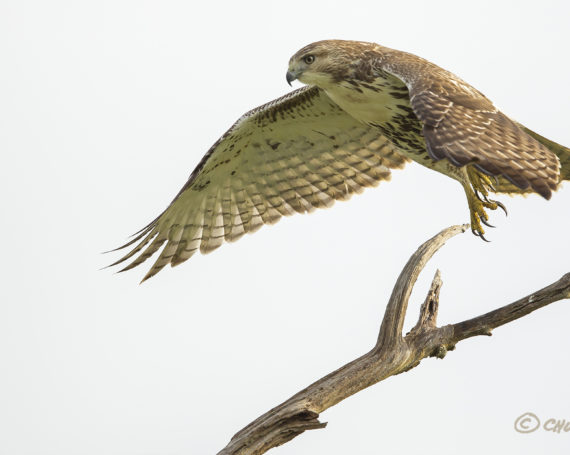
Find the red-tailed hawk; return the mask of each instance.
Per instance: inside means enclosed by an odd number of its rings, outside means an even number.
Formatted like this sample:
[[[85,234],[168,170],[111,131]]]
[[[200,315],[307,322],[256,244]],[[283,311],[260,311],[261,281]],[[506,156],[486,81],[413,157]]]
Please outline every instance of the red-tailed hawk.
[[[210,148],[167,209],[121,248],[134,245],[133,250],[112,265],[135,258],[123,271],[139,265],[165,245],[156,261],[143,280],[150,278],[168,264],[176,265],[188,259],[198,250],[207,253],[219,247],[224,241],[233,241],[265,224],[273,224],[284,215],[309,212],[316,208],[331,206],[335,200],[346,200],[353,194],[390,178],[391,170],[402,168],[410,159],[459,181],[467,196],[473,233],[482,237],[488,218],[485,210],[504,206],[488,198],[489,193],[538,193],[548,200],[563,180],[570,179],[570,150],[534,133],[497,110],[484,95],[451,73],[415,55],[364,42],[330,40],[313,43],[298,51],[290,60],[286,78],[289,83],[296,79],[308,85],[245,114]]]

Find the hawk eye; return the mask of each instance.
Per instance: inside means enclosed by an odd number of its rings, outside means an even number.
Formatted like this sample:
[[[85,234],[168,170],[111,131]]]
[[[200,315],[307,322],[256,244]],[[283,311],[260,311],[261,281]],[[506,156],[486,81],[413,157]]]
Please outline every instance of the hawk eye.
[[[313,55],[308,55],[303,58],[303,59],[306,64],[312,64],[315,60],[315,56]]]

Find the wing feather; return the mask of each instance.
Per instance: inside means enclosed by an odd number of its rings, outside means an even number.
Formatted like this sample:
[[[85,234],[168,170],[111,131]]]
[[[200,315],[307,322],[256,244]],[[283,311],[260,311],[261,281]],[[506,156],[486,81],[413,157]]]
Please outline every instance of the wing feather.
[[[222,193],[220,189],[217,192],[209,196],[206,201],[206,206],[204,210],[204,223],[202,227],[202,237],[200,245],[200,252],[204,254],[208,253],[218,248],[223,243],[224,233],[224,229],[222,209]]]
[[[264,224],[273,224],[283,216],[310,212],[318,208],[330,207],[336,200],[342,200],[390,178],[390,169],[403,167],[407,161],[375,128],[359,123],[343,111],[322,91],[315,87],[304,87],[245,114],[207,152],[169,207],[125,246],[136,245],[133,249],[114,264],[118,264],[139,254],[123,271],[138,266],[155,253],[166,243],[157,260],[143,280],[155,275],[167,264],[178,265],[193,256],[198,249],[205,254],[217,248],[225,241],[231,242],[258,229]]]
[[[423,59],[403,52],[393,51],[389,62],[382,68],[402,80],[407,86],[413,111],[423,125],[423,133],[430,156],[435,160],[447,159],[456,166],[473,165],[482,172],[492,176],[502,177],[523,191],[532,190],[548,199],[557,187],[560,180],[560,167],[558,157],[541,143],[530,136],[513,121],[500,111],[481,93],[453,74]]]

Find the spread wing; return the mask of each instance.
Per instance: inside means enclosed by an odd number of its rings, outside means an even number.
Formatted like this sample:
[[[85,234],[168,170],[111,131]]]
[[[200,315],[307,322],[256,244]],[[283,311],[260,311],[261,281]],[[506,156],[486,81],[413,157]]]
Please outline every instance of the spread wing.
[[[207,253],[219,247],[225,241],[234,241],[246,233],[256,231],[261,225],[276,223],[282,216],[308,212],[318,208],[331,206],[335,200],[346,200],[354,193],[360,193],[365,187],[376,186],[380,180],[390,179],[390,168],[402,168],[407,160],[396,151],[378,131],[355,120],[338,107],[323,91],[315,87],[304,87],[245,114],[212,146],[192,173],[187,182],[166,210],[122,248],[134,245],[131,251],[112,265],[135,258],[123,271],[137,266],[154,254],[166,243],[155,263],[143,280],[150,278],[168,264],[176,265],[188,259],[198,250],[202,253]]]
[[[412,109],[423,124],[423,132],[429,154],[435,160],[446,158],[457,167],[471,163],[482,172],[492,176],[501,176],[521,190],[535,191],[548,199],[557,187],[560,175],[558,158],[546,147],[523,131],[518,125],[502,113],[481,93],[454,75],[420,58],[403,53],[403,61],[390,67],[388,71],[403,80],[408,87]],[[415,72],[410,72],[408,66],[414,66]]]

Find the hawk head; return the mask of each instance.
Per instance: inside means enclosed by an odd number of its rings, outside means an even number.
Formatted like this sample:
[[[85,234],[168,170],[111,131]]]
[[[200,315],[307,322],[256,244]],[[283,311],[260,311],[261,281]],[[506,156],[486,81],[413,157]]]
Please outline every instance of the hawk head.
[[[361,69],[361,63],[369,60],[370,54],[374,52],[379,46],[373,43],[355,41],[333,40],[325,40],[306,45],[291,57],[286,77],[288,83],[297,80],[308,85],[315,85],[322,88],[346,79],[355,77]]]

